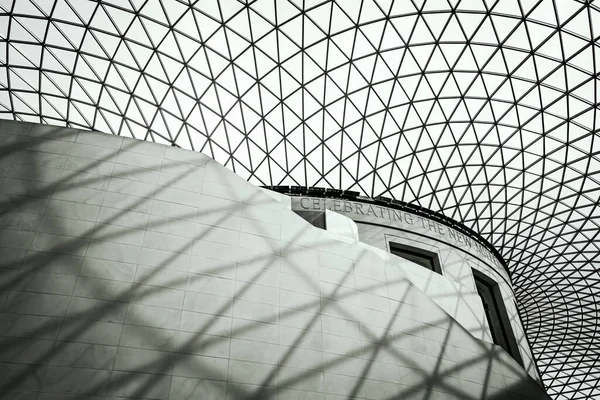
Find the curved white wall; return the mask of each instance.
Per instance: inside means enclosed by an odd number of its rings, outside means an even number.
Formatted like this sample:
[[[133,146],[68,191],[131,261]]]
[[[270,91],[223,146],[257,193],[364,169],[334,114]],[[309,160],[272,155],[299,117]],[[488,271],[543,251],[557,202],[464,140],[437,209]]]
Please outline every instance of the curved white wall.
[[[517,309],[510,278],[500,261],[490,251],[448,226],[411,213],[349,200],[302,197],[293,197],[291,203],[292,209],[303,210],[327,209],[327,228],[328,232],[349,231],[346,227],[350,224],[354,225],[353,231],[345,236],[353,237],[361,242],[389,252],[389,243],[393,242],[423,249],[438,255],[442,270],[441,275],[409,262],[403,262],[402,268],[408,280],[438,305],[459,324],[477,338],[493,343],[490,329],[484,312],[482,303],[476,289],[472,270],[479,271],[497,283],[501,294],[524,367],[533,378],[540,381]]]
[[[399,398],[544,399],[545,395],[527,373],[499,348],[474,337],[405,276],[405,263],[383,251],[344,236],[316,229],[289,210],[289,203],[276,200],[201,154],[124,138],[55,127],[0,121],[0,399],[84,399],[110,398],[169,399],[208,398],[212,399],[275,398],[282,399]]]
[[[539,379],[521,321],[517,311],[512,286],[505,270],[468,250],[453,245],[435,235],[418,233],[406,230],[358,223],[359,236],[361,241],[383,249],[391,242],[406,244],[425,249],[437,254],[444,274],[433,273],[416,265],[407,264],[405,271],[409,280],[425,293],[474,336],[493,344],[492,337],[479,295],[476,288],[472,269],[480,271],[497,283],[503,300],[525,369],[536,379]]]

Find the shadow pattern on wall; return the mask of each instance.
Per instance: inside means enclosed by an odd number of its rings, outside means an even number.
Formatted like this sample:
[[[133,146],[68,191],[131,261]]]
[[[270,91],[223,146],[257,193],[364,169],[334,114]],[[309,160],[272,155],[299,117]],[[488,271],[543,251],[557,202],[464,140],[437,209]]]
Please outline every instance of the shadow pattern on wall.
[[[427,399],[537,399],[546,397],[528,374],[497,346],[475,339],[404,277],[400,260],[385,260],[359,244],[346,242],[309,225],[261,191],[200,154],[154,144],[62,128],[1,121],[0,126],[0,357],[0,399],[89,399],[112,398],[162,399],[305,399],[312,398]]]

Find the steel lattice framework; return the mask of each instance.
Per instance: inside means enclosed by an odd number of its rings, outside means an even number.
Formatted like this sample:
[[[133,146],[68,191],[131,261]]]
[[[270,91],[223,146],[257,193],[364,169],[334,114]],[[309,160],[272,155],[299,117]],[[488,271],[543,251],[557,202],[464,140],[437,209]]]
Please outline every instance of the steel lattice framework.
[[[370,196],[387,196],[437,210],[479,232],[499,249],[510,266],[524,323],[548,391],[556,399],[600,396],[599,272],[600,262],[600,146],[598,106],[600,8],[592,2],[565,0],[429,0],[273,0],[239,1],[118,0],[95,2],[80,0],[0,0],[0,117],[78,127],[165,143],[204,152],[249,180],[262,185],[311,185],[356,190]]]

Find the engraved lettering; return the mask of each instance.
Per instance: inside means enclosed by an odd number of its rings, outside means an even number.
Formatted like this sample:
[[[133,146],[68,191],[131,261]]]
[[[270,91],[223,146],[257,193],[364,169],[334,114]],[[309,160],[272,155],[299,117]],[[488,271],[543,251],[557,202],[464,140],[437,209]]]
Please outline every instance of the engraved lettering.
[[[341,211],[341,205],[339,200],[334,200],[333,205],[333,210],[336,211]]]
[[[368,208],[367,215],[373,214],[373,216],[377,217],[377,216],[372,205],[369,205]]]
[[[434,232],[440,235],[448,236],[447,240],[451,240],[458,244],[464,246],[464,249],[472,252],[472,254],[478,254],[492,265],[499,267],[503,267],[502,262],[496,257],[495,252],[489,249],[487,245],[477,239],[452,228],[442,223],[423,217],[400,210],[372,204],[366,204],[339,199],[326,199],[306,197],[301,197],[294,200],[293,207],[297,207],[305,210],[322,210],[327,209],[339,212],[352,213],[371,216],[371,217],[380,218],[390,221],[396,221],[401,224],[412,225],[418,224],[416,220],[420,220],[420,228],[430,232]]]
[[[427,221],[427,222],[429,230],[434,231],[436,231],[436,227],[434,223],[432,221],[428,220]]]
[[[302,208],[305,209],[309,209],[310,207],[310,205],[309,204],[305,204],[305,199],[307,203],[309,203],[309,199],[307,198],[302,198],[300,202]]]
[[[320,200],[318,199],[313,199],[313,207],[315,210],[319,210],[321,209],[320,204]]]
[[[444,235],[444,228],[442,224],[438,223],[437,224],[437,229],[438,233],[441,233],[439,234]]]
[[[457,236],[456,232],[452,229],[449,229],[448,232],[451,239],[456,240],[457,240]]]
[[[348,213],[352,212],[352,204],[350,202],[346,201],[344,203],[344,211]]]

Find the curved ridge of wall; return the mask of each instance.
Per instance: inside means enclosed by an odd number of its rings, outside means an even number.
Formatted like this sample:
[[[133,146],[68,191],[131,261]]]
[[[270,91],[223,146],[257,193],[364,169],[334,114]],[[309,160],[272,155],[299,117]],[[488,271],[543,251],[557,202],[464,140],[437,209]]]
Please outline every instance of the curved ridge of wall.
[[[540,399],[546,396],[533,379],[500,348],[475,338],[405,277],[402,260],[367,245],[312,227],[282,204],[202,154],[126,138],[43,125],[0,121],[0,398],[5,399],[204,399],[338,399],[345,398],[460,399]]]

